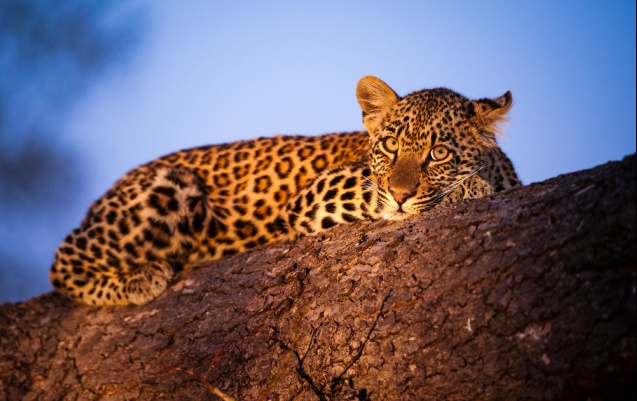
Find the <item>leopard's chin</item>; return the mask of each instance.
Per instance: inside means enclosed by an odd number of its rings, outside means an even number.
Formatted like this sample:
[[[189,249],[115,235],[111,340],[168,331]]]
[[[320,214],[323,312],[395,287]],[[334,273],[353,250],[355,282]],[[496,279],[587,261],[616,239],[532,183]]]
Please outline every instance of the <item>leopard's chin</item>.
[[[409,218],[415,216],[415,214],[408,213],[402,210],[397,210],[393,211],[382,211],[381,214],[381,218],[385,220],[397,221],[401,221]]]

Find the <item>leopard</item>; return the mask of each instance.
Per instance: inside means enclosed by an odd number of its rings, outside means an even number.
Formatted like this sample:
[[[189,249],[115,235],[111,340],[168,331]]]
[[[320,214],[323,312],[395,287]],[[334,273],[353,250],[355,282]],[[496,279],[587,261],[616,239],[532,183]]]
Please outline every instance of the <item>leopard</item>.
[[[496,142],[513,102],[510,91],[499,97],[471,100],[448,88],[423,89],[401,97],[383,81],[373,76],[364,76],[357,84],[356,97],[361,108],[364,131],[334,133],[317,136],[273,136],[186,149],[156,159],[131,170],[90,206],[80,225],[69,233],[56,250],[49,277],[55,290],[80,303],[98,306],[144,304],[160,296],[182,270],[277,241],[293,241],[301,237],[320,233],[339,225],[372,220],[403,220],[426,212],[439,205],[447,205],[488,195],[521,185],[513,164]]]

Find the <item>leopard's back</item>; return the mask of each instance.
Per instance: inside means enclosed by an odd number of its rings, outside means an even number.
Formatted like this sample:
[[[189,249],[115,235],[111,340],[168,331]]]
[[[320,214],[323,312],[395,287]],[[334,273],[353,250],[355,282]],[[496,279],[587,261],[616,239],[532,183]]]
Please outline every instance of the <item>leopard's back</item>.
[[[289,200],[319,174],[333,168],[366,160],[369,146],[369,138],[365,132],[350,132],[311,137],[297,136],[277,136],[237,142],[229,144],[191,149],[175,153],[159,159],[151,164],[165,166],[193,171],[205,181],[208,205],[218,225],[216,235],[207,237],[210,248],[216,247],[215,254],[207,253],[206,259],[219,257],[251,249],[257,245],[271,242],[280,238],[283,233],[277,221],[280,211]]]

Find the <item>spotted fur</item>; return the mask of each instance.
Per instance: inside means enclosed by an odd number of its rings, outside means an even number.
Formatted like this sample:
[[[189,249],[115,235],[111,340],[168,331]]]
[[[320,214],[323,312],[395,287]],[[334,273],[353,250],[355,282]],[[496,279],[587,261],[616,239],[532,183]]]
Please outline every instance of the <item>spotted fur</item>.
[[[472,101],[448,89],[422,90],[401,98],[379,78],[365,77],[358,83],[357,94],[367,132],[332,134],[316,137],[282,136],[183,150],[143,165],[128,173],[91,206],[80,227],[72,231],[58,248],[49,278],[57,290],[78,301],[94,305],[141,304],[148,302],[165,290],[176,272],[199,261],[216,259],[272,242],[320,232],[336,225],[361,220],[385,219],[398,220],[426,211],[437,205],[478,197],[520,184],[511,163],[498,146],[495,139],[498,129],[512,103],[510,92],[498,98]]]

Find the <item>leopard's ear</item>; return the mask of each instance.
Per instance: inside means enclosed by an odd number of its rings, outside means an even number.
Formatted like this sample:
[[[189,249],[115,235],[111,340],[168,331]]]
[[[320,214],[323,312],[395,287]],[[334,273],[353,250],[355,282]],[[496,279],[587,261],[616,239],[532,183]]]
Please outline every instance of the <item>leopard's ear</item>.
[[[370,134],[375,130],[392,106],[400,100],[399,96],[385,83],[381,80],[372,76],[364,76],[358,83],[356,91],[357,100],[363,112],[363,123]]]
[[[473,124],[477,129],[477,133],[480,139],[488,146],[496,146],[496,136],[501,135],[500,125],[508,121],[507,115],[513,104],[512,93],[508,91],[500,97],[494,98],[486,98],[469,102],[469,111],[472,116],[471,120]]]

